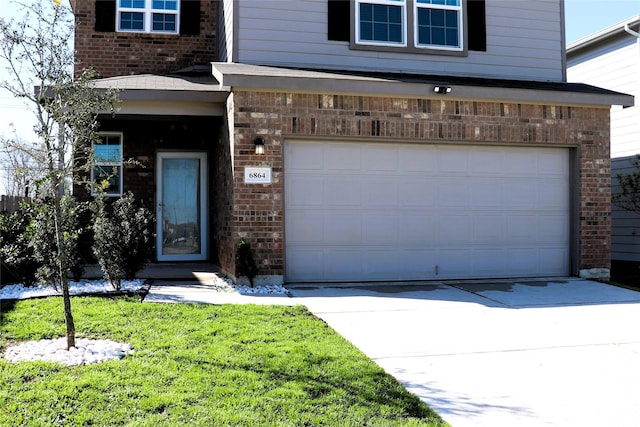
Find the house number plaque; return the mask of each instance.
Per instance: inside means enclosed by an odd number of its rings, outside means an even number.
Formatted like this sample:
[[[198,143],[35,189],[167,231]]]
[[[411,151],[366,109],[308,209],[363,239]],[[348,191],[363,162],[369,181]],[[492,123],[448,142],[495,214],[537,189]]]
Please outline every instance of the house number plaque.
[[[244,176],[244,184],[269,184],[272,182],[271,177],[272,167],[245,167]]]

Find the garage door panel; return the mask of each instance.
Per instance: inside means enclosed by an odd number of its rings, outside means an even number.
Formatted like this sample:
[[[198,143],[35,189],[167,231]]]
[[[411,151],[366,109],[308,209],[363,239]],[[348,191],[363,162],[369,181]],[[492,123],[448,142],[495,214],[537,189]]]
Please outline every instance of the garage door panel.
[[[438,259],[436,264],[438,273],[437,272],[437,277],[454,277],[457,275],[462,278],[474,277],[471,262],[471,250],[462,248],[458,249],[443,249],[438,252]]]
[[[395,180],[373,178],[365,180],[362,185],[362,191],[363,209],[374,209],[378,207],[394,207],[398,205],[398,186]]]
[[[362,192],[360,181],[357,178],[351,179],[340,177],[342,178],[330,178],[326,179],[323,194],[324,198],[323,205],[334,208],[339,207],[360,206],[362,202],[361,198]]]
[[[396,280],[558,275],[569,274],[569,200],[569,150],[560,148],[546,149],[535,147],[488,147],[370,143],[335,143],[288,140],[285,144],[285,272],[287,281]]]
[[[327,144],[323,153],[325,170],[334,171],[360,171],[362,167],[361,158],[361,153],[362,151],[359,145],[355,144]]]
[[[315,281],[326,276],[326,272],[324,268],[324,250],[315,250],[296,248],[295,250],[287,251],[287,266],[286,273],[288,277],[296,277],[296,280],[305,281]],[[304,265],[305,269],[295,269],[295,267],[300,265]]]
[[[493,215],[481,215],[473,216],[471,220],[472,222],[473,244],[489,246],[492,246],[504,244],[506,240],[505,235],[505,227],[506,219],[504,214],[495,214]]]
[[[321,207],[325,204],[324,197],[324,180],[322,176],[310,177],[300,176],[295,181],[291,182],[287,186],[285,195],[288,206],[292,208],[309,207]]]
[[[540,206],[544,206],[548,209],[552,209],[563,210],[568,208],[569,201],[566,192],[562,190],[569,184],[563,179],[545,178],[547,179],[541,178],[538,183],[538,196],[539,198],[538,203]]]
[[[566,169],[569,161],[569,155],[568,150],[556,150],[548,149],[546,150],[538,150],[536,158],[537,158],[538,172],[542,174],[551,174],[555,175],[559,174],[564,176],[565,174],[559,172]]]
[[[559,240],[568,240],[569,236],[568,224],[564,223],[562,215],[541,215],[538,219],[538,223],[539,225],[537,231],[538,241],[542,243],[556,242]]]
[[[363,220],[363,235],[365,244],[388,245],[395,247],[398,245],[399,235],[398,215],[367,215]]]
[[[362,242],[362,229],[363,225],[360,215],[343,215],[329,214],[324,217],[323,229],[324,233],[323,238],[324,242],[341,243],[346,243],[346,244]]]
[[[324,149],[323,145],[309,144],[299,145],[294,146],[288,145],[285,148],[285,157],[288,161],[289,166],[288,171],[292,172],[299,171],[303,171],[307,173],[310,171],[322,171],[324,166]]]
[[[327,249],[324,254],[324,263],[323,267],[325,279],[330,279],[340,277],[346,280],[360,280],[364,275],[364,265],[365,255],[360,248],[346,249],[339,249]]]
[[[534,182],[532,182],[530,178],[514,178],[507,182],[503,183],[504,195],[505,193],[503,209],[508,210],[530,210],[535,208],[538,200],[537,193],[538,185]]]
[[[467,215],[450,215],[445,217],[440,217],[438,221],[438,230],[436,243],[440,246],[446,247],[449,246],[456,246],[463,244],[470,243],[469,238],[472,234],[472,226]]]
[[[507,268],[507,276],[516,276],[547,274],[540,270],[540,266],[538,254],[538,249],[530,248],[511,248],[506,252],[507,260],[506,264]]]
[[[324,226],[325,216],[319,214],[299,213],[290,211],[287,219],[290,238],[290,243],[298,245],[305,244],[321,244],[325,239]]]
[[[461,173],[467,174],[468,168],[468,159],[469,149],[461,146],[439,146],[437,152],[436,159],[437,169],[439,174],[445,176],[456,176]]]
[[[417,173],[421,175],[433,175],[436,170],[436,149],[432,146],[407,146],[400,150],[399,161],[399,170],[413,174]]]
[[[567,269],[567,261],[568,257],[566,248],[562,247],[556,248],[539,249],[539,257],[540,269],[544,267],[545,271],[549,271],[554,274],[563,274]]]
[[[438,226],[437,219],[433,216],[423,214],[411,213],[401,218],[399,225],[399,234],[398,239],[410,248],[423,247],[432,247],[438,236]]]
[[[424,179],[424,178],[411,177],[409,178],[399,179],[397,189],[398,199],[398,203],[408,208],[417,208],[432,209],[436,202],[436,188],[432,185],[428,184],[428,178]]]
[[[363,167],[363,171],[368,172],[394,172],[398,170],[398,158],[399,154],[397,150],[387,146],[379,144],[380,145],[372,145],[365,150],[363,155],[364,159]]]
[[[470,253],[472,258],[471,262],[472,268],[472,272],[479,277],[485,277],[490,276],[499,277],[502,273],[503,275],[506,268],[505,251],[504,249],[486,249],[480,250],[476,249]]]
[[[459,178],[450,177],[452,178],[440,178],[435,180],[437,187],[437,200],[436,198],[437,207],[441,208],[458,207],[465,207],[468,203],[470,182],[467,179]]]

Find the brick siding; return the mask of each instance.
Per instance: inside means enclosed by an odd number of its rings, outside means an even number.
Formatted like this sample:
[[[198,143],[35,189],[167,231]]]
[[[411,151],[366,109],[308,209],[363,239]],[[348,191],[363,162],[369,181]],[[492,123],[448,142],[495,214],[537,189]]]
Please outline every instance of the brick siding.
[[[233,225],[225,228],[224,233],[233,233],[225,238],[229,243],[244,235],[249,238],[261,269],[260,275],[283,275],[284,258],[283,143],[287,137],[310,136],[410,142],[448,144],[565,146],[575,148],[578,172],[578,213],[574,216],[578,222],[577,242],[579,255],[578,269],[610,269],[610,199],[609,108],[581,107],[558,105],[537,105],[491,102],[289,93],[235,91],[231,105],[233,113]],[[243,180],[244,166],[270,165],[273,169],[273,185],[244,185]],[[262,135],[266,139],[265,156],[255,156],[253,141],[256,135]],[[233,271],[232,256],[221,254],[220,264],[224,270]]]
[[[218,0],[202,0],[200,15],[200,35],[174,35],[113,32],[99,32],[95,30],[95,0],[73,0],[73,8],[76,18],[75,45],[77,68],[94,67],[102,77],[150,73],[166,73],[196,65],[208,64],[215,59],[217,9]]]

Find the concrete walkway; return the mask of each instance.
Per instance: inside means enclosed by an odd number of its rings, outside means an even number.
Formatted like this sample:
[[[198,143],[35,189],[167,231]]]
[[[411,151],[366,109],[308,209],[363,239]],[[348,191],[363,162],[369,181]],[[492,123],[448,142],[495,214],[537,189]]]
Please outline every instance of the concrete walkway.
[[[289,286],[292,297],[250,297],[243,302],[303,304],[395,377],[409,390],[417,395],[454,427],[511,426],[640,426],[640,293],[589,281],[570,278],[545,280],[452,282],[394,285]],[[149,296],[168,290],[153,285]],[[211,295],[210,302],[222,302]]]

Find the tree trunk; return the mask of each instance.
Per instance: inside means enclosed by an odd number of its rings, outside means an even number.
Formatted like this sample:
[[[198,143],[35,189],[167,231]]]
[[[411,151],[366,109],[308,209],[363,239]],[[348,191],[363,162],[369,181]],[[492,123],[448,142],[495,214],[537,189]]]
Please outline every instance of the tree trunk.
[[[75,347],[75,326],[72,312],[68,281],[65,268],[66,262],[66,253],[64,249],[64,237],[62,227],[62,203],[61,196],[58,196],[54,202],[55,207],[54,212],[54,220],[57,244],[58,255],[58,276],[62,287],[63,295],[64,315],[66,328],[67,348]],[[56,188],[60,188],[61,184],[59,181]]]
[[[71,308],[70,294],[69,291],[68,280],[64,279],[62,281],[64,313],[66,327],[67,349],[68,351],[71,347],[75,347],[75,326]]]

